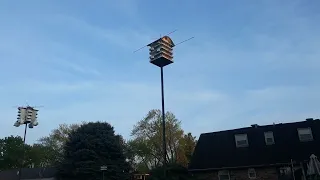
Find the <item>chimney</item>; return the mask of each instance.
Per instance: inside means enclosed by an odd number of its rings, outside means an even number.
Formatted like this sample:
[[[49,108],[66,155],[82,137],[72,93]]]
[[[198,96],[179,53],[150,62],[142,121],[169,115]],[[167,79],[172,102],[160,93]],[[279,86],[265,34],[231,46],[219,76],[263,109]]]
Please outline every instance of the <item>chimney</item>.
[[[251,127],[257,128],[258,126],[258,124],[252,124]]]
[[[313,121],[313,118],[307,118],[306,121]]]

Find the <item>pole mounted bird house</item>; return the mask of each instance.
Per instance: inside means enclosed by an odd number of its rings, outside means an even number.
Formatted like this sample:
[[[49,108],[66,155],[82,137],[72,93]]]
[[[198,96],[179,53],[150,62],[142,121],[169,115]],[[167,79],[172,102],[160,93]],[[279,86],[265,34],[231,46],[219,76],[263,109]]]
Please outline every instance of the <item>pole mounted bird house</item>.
[[[166,173],[167,169],[166,166],[167,162],[166,158],[167,154],[166,137],[165,107],[164,98],[164,84],[163,71],[163,67],[170,64],[174,62],[173,59],[173,47],[183,43],[193,38],[193,37],[190,38],[179,43],[175,45],[172,40],[168,35],[176,31],[177,30],[175,30],[153,42],[134,51],[134,53],[148,46],[149,48],[149,52],[150,56],[149,58],[151,63],[161,68],[161,85],[162,117],[162,130],[163,152],[163,163],[164,175],[164,179],[166,179]]]
[[[173,63],[173,47],[175,46],[173,42],[170,37],[166,36],[165,36],[147,45],[148,47],[149,45],[150,63],[151,63],[161,68],[169,64]]]

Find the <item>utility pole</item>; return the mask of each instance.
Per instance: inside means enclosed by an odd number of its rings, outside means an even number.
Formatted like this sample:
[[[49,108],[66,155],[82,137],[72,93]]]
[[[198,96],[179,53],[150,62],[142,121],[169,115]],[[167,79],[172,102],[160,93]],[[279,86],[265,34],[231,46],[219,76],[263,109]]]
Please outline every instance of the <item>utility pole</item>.
[[[19,127],[20,125],[24,125],[24,131],[23,144],[24,142],[23,150],[22,159],[19,171],[19,180],[21,180],[22,174],[22,169],[24,164],[25,158],[25,145],[26,137],[28,126],[30,127],[28,128],[33,128],[33,127],[38,125],[37,117],[38,113],[37,114],[38,110],[33,107],[29,106],[25,106],[27,107],[18,107],[18,115],[17,120],[14,124],[15,127]]]

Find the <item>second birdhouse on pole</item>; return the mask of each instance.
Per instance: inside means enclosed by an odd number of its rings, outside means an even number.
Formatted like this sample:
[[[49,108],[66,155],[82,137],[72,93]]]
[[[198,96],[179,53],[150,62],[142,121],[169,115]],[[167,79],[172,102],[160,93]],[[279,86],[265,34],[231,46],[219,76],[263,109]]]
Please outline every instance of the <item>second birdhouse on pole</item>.
[[[170,37],[166,36],[165,36],[147,45],[151,48],[149,50],[150,58],[150,62],[155,65],[159,67],[163,67],[169,64],[173,63],[173,47],[175,46],[173,42]]]

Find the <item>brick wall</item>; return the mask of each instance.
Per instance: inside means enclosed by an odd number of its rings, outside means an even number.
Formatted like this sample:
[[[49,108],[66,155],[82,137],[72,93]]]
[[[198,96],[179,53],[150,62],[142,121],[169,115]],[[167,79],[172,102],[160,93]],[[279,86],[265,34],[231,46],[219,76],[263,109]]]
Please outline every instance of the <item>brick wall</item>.
[[[211,172],[205,172],[201,173],[203,172],[198,172],[195,174],[193,175],[197,178],[195,179],[204,180],[219,180],[218,175],[218,171],[213,171]]]
[[[278,180],[278,176],[277,169],[272,167],[268,167],[266,168],[255,168],[256,173],[256,177],[255,180]],[[229,170],[230,178],[230,180],[249,180],[248,173],[248,169],[232,169],[234,170]],[[219,180],[218,173],[218,171],[211,171],[213,172],[199,173],[195,174],[195,176],[199,178],[201,180]]]
[[[278,176],[276,168],[273,168],[269,167],[267,168],[255,168],[256,176],[255,180],[277,180],[278,178]],[[236,180],[247,180],[249,179],[248,174],[248,169],[242,169],[240,170],[232,170],[230,173],[231,179]]]

